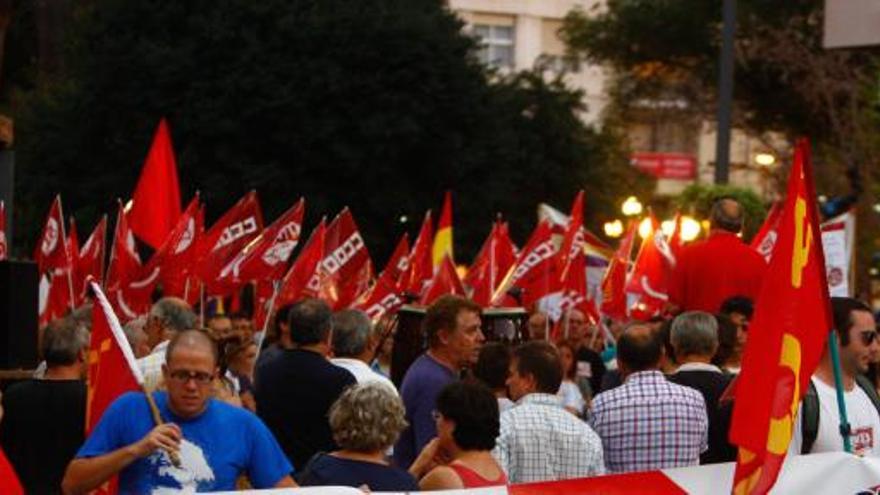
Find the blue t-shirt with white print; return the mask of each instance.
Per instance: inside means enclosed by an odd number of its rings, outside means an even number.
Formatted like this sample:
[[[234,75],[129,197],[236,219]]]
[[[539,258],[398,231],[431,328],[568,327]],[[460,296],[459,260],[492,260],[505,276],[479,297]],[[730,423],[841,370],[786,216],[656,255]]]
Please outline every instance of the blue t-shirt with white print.
[[[205,411],[195,418],[185,419],[178,417],[168,409],[166,392],[156,392],[154,396],[163,420],[177,424],[181,428],[183,436],[180,453],[181,467],[177,468],[171,462],[166,452],[159,450],[146,457],[138,459],[121,471],[119,478],[119,493],[124,494],[151,494],[174,493],[182,489],[191,492],[234,490],[237,477],[245,472],[255,488],[270,488],[294,470],[275,439],[261,420],[247,410],[210,399]],[[142,393],[131,392],[123,395],[112,403],[77,454],[77,458],[100,456],[139,441],[155,427],[146,398]]]

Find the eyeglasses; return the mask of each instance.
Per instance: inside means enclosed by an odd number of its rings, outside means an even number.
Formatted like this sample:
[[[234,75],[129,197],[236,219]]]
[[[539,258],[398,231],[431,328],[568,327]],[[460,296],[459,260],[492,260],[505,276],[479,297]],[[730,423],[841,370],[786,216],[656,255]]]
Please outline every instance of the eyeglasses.
[[[196,372],[184,370],[176,370],[170,372],[169,375],[171,379],[181,384],[185,384],[191,379],[201,386],[209,383],[213,380],[213,374],[202,372]]]
[[[875,330],[868,330],[860,332],[861,341],[864,346],[870,346],[878,336],[878,332]]]

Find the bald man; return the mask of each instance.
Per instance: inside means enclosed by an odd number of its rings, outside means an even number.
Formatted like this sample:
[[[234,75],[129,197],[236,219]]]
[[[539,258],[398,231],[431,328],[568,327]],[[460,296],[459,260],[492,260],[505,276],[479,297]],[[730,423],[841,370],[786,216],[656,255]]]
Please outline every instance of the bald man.
[[[623,385],[598,395],[594,400],[590,423],[602,440],[607,471],[614,473],[655,470],[698,465],[700,454],[708,448],[708,419],[703,397],[697,390],[669,382],[658,369],[663,345],[656,331],[646,325],[636,323],[624,330],[617,342],[618,367],[624,379]]]
[[[735,199],[724,197],[715,201],[712,207],[710,222],[710,233],[708,239],[685,246],[677,257],[670,289],[670,302],[676,311],[691,311],[695,310],[717,313],[725,300],[733,296],[743,296],[755,301],[758,295],[767,266],[763,257],[749,246],[745,244],[739,236],[744,222],[743,208]]]
[[[245,473],[255,488],[296,487],[290,475],[293,469],[277,442],[263,423],[249,411],[215,400],[211,397],[212,383],[218,372],[217,364],[218,352],[213,340],[201,330],[185,330],[173,336],[167,347],[165,363],[162,368],[168,391],[153,394],[164,424],[155,426],[144,393],[126,393],[112,403],[68,467],[62,485],[65,494],[87,493],[119,473],[119,493],[136,493],[224,491],[236,490],[236,478]],[[177,452],[181,465],[173,466],[168,452]]]

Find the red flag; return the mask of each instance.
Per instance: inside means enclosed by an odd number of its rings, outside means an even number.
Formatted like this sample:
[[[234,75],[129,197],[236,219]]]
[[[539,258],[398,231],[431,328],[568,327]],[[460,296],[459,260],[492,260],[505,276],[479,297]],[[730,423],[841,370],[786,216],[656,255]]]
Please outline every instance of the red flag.
[[[558,272],[561,276],[568,266],[570,260],[574,258],[578,252],[583,252],[584,243],[583,222],[583,201],[584,191],[580,190],[573,203],[567,227],[557,257],[557,274]]]
[[[79,242],[75,219],[71,216],[69,220],[69,229],[67,238],[68,240],[68,248],[70,257],[72,261],[73,266],[79,258],[80,252]]]
[[[163,293],[168,296],[185,297],[187,279],[193,273],[199,239],[204,229],[204,215],[200,203],[199,195],[197,192],[195,196],[189,203],[163,245],[154,255],[153,259],[160,267],[160,279],[163,289]]]
[[[24,491],[15,472],[2,449],[0,447],[0,493],[8,495],[24,495]]]
[[[317,296],[320,292],[322,278],[319,274],[324,247],[326,233],[325,220],[323,217],[319,224],[312,232],[304,247],[283,279],[281,287],[276,303],[277,308],[294,302],[306,296]]]
[[[40,328],[45,326],[52,321],[66,315],[73,307],[70,297],[69,282],[66,270],[58,268],[47,274],[42,276],[40,280],[40,285],[41,283],[38,319],[38,324]]]
[[[87,281],[90,276],[101,283],[104,277],[104,258],[106,237],[107,218],[105,214],[96,226],[83,245],[75,261],[74,274],[74,290],[77,305],[82,304],[85,298],[87,291]]]
[[[431,211],[429,210],[425,216],[418,236],[411,251],[407,268],[402,275],[400,285],[402,290],[416,296],[421,295],[433,276],[432,246],[433,242],[432,237],[432,226]]]
[[[324,275],[322,295],[334,310],[347,308],[360,296],[368,290],[372,277],[372,264],[369,254],[350,210],[346,206],[327,228],[325,240],[321,271]]]
[[[762,226],[751,242],[751,247],[757,251],[764,257],[765,261],[769,262],[777,239],[782,210],[779,202],[773,204],[769,213]]]
[[[631,221],[627,231],[621,241],[619,246],[606,271],[601,284],[602,297],[601,308],[602,313],[618,321],[623,321],[627,319],[627,298],[625,289],[632,248],[637,228],[637,222]]]
[[[556,320],[557,324],[554,328],[554,338],[567,337],[567,320],[565,316],[573,309],[579,310],[595,324],[601,322],[594,302],[587,293],[586,262],[586,256],[582,249],[570,259],[566,270],[562,276],[562,285],[559,294],[558,301],[551,301],[555,307],[545,309],[548,314]]]
[[[34,259],[37,263],[39,272],[44,273],[55,268],[68,269],[71,263],[66,238],[60,194],[54,200],[51,207],[41,236],[34,254]]]
[[[440,268],[444,257],[447,256],[454,260],[453,251],[453,232],[452,209],[452,199],[450,191],[446,191],[436,232],[434,236],[432,250],[432,266],[435,271]]]
[[[649,217],[652,227],[651,232],[644,238],[625,291],[638,295],[638,300],[630,309],[630,314],[634,319],[645,320],[660,313],[668,300],[668,295],[671,272],[675,262],[674,257],[656,218],[651,213]]]
[[[829,332],[833,329],[821,237],[808,143],[802,140],[797,143],[784,206],[779,216],[778,237],[755,308],[737,387],[736,395],[744,400],[736,400],[730,432],[730,440],[740,447],[734,478],[734,494],[762,494],[768,492],[775,483],[789,446],[801,398],[820,360]]]
[[[399,294],[398,280],[407,266],[409,249],[408,240],[408,234],[404,233],[401,238],[384,269],[376,282],[366,295],[356,302],[354,307],[365,311],[371,319],[376,320],[385,314],[396,311],[404,302]]]
[[[673,220],[673,230],[668,241],[669,246],[674,257],[679,255],[683,242],[681,235],[682,221],[682,217],[681,213],[677,211]]]
[[[5,260],[8,256],[8,244],[6,232],[6,212],[5,205],[4,201],[0,201],[0,260]]]
[[[496,221],[488,237],[481,248],[473,264],[464,278],[464,283],[473,289],[471,297],[473,301],[485,307],[490,305],[492,295],[500,283],[503,277],[509,270],[516,260],[516,247],[510,239],[506,222]]]
[[[158,249],[163,243],[176,224],[181,214],[181,204],[175,157],[166,120],[162,117],[157,128],[139,179],[132,197],[132,206],[128,213],[131,229],[137,236],[154,249]]]
[[[522,306],[528,307],[546,295],[558,290],[559,282],[559,276],[557,270],[556,249],[552,241],[552,228],[549,221],[545,220],[539,223],[526,245],[520,253],[515,263],[508,271],[503,281],[493,295],[491,304],[497,306],[504,303],[509,289],[518,289],[522,291],[521,302]]]
[[[256,191],[251,191],[222,216],[202,237],[199,248],[198,273],[199,278],[206,284],[206,289],[209,295],[223,295],[231,289],[227,284],[219,284],[220,273],[229,262],[235,256],[262,231],[263,225],[262,217]]]
[[[420,301],[422,305],[428,306],[441,296],[449,294],[464,296],[465,294],[463,286],[452,261],[448,255],[443,260],[436,274],[435,274]]]
[[[305,203],[304,199],[300,199],[296,204],[286,211],[249,244],[224,267],[220,274],[221,280],[228,280],[237,287],[246,282],[261,280],[273,280],[282,277],[288,267],[288,262],[293,251],[298,243],[304,214]]]
[[[135,239],[128,225],[127,218],[121,202],[118,209],[116,224],[105,285],[107,293],[114,308],[123,315],[125,320],[131,319],[141,314],[146,313],[150,305],[150,293],[153,287],[143,287],[141,283],[143,279],[143,267],[139,256],[136,251]],[[131,286],[136,283],[136,287]]]

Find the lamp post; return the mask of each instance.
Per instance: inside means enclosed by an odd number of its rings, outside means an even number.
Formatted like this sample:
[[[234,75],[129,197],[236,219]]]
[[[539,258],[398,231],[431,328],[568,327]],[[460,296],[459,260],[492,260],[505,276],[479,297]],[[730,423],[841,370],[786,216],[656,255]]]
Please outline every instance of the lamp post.
[[[622,203],[621,210],[624,215],[628,217],[640,215],[643,211],[643,206],[641,202],[634,196],[630,196]]]

